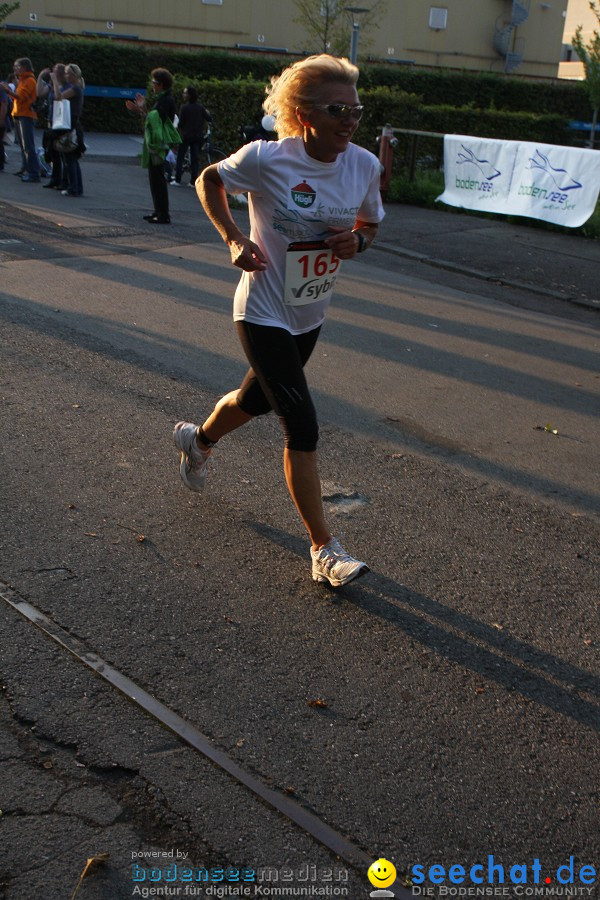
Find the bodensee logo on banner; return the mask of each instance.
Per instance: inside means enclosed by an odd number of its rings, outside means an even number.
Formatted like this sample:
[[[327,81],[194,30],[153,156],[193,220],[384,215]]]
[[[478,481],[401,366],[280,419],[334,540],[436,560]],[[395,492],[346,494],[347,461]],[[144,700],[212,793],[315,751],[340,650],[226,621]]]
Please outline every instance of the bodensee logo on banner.
[[[585,223],[594,211],[600,190],[600,154],[593,150],[554,145],[540,145],[530,142],[509,141],[452,135],[444,135],[444,159],[445,191],[436,199],[453,206],[488,212],[531,217],[570,227],[578,227]]]

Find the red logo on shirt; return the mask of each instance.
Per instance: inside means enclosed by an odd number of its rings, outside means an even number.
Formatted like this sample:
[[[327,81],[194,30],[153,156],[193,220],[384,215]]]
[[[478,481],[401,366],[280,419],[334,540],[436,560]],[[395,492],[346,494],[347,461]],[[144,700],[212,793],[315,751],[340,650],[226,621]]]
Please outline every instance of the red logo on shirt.
[[[316,192],[305,180],[291,189],[291,195],[294,202],[297,206],[304,208],[308,208],[312,206],[316,197]]]

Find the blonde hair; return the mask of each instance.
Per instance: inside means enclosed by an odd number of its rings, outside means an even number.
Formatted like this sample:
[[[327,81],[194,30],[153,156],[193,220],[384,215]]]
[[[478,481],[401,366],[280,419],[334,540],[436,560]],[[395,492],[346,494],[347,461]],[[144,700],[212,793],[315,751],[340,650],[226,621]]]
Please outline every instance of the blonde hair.
[[[70,63],[65,66],[65,75],[70,74],[74,75],[77,79],[78,83],[80,87],[85,88],[85,82],[80,67],[76,64]]]
[[[308,57],[289,66],[278,76],[274,76],[266,89],[267,97],[263,104],[264,112],[275,117],[275,128],[280,138],[299,136],[303,135],[303,127],[296,117],[296,107],[305,108],[317,103],[320,89],[325,83],[341,83],[355,87],[359,74],[359,69],[347,59],[334,57],[328,54],[320,54]]]

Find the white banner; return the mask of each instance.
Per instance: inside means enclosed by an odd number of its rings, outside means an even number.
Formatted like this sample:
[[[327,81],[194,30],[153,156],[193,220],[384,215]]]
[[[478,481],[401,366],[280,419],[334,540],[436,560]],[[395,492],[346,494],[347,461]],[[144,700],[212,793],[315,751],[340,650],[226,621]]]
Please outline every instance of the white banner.
[[[445,135],[444,142],[445,191],[437,200],[457,207],[541,219],[568,227],[578,227],[585,223],[594,211],[600,190],[600,152],[594,150],[525,142],[488,139],[457,135]]]

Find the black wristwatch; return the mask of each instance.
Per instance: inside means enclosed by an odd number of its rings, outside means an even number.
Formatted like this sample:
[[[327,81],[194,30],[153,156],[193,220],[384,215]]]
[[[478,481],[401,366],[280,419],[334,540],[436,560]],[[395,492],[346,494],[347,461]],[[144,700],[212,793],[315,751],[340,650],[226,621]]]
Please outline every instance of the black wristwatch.
[[[359,230],[355,230],[354,233],[358,238],[359,243],[358,246],[357,253],[361,253],[365,251],[367,247],[367,241],[363,234]]]

